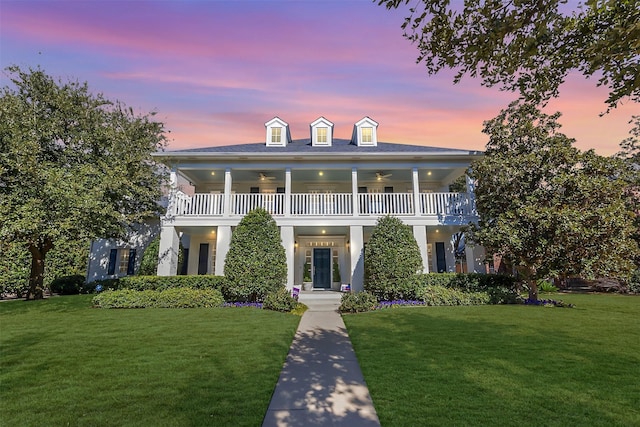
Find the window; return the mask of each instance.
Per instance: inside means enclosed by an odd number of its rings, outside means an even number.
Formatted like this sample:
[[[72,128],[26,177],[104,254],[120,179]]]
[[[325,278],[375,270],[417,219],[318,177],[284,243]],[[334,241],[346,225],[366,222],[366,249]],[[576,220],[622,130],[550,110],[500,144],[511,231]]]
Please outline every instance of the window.
[[[135,271],[136,249],[123,248],[119,249],[110,249],[109,260],[107,270],[107,275],[133,275]]]
[[[372,143],[373,139],[373,128],[371,127],[363,127],[362,129],[361,127],[362,137],[362,142],[365,143]]]
[[[317,142],[320,143],[327,143],[327,128],[325,127],[318,127],[317,130]]]
[[[279,143],[281,142],[281,138],[282,128],[280,127],[274,127],[272,128],[271,129],[271,142],[274,143]]]

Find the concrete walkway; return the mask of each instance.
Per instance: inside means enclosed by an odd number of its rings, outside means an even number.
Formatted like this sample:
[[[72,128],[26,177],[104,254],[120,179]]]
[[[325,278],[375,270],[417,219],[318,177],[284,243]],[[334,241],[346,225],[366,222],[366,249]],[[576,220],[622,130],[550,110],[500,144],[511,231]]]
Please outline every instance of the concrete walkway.
[[[342,319],[337,310],[340,303],[341,293],[328,291],[303,292],[299,299],[309,307],[302,317],[294,339],[263,422],[263,427],[330,426],[380,426],[371,398]]]

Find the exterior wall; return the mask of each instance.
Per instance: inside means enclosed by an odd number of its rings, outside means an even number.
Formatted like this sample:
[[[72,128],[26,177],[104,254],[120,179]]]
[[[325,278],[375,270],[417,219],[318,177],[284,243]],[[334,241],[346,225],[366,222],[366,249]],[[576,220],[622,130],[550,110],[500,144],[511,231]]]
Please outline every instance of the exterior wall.
[[[126,273],[120,273],[117,268],[114,274],[108,275],[108,266],[111,249],[136,249],[135,271],[139,269],[143,253],[148,245],[158,234],[160,229],[159,224],[159,220],[152,220],[147,223],[136,226],[127,240],[99,239],[92,241],[91,246],[87,270],[87,282],[92,282],[97,280],[112,279],[124,276]]]

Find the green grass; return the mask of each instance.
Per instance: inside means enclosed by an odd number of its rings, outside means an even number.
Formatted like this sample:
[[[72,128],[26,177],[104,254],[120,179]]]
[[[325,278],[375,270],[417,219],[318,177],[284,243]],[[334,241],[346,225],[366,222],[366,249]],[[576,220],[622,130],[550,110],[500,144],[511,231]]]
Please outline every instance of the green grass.
[[[293,315],[249,308],[237,309],[155,309],[121,310],[94,309],[90,307],[91,296],[69,296],[34,302],[14,301],[0,303],[0,424],[4,426],[186,426],[211,425],[256,426],[261,424],[300,317]]]
[[[580,426],[629,426],[640,426],[640,297],[609,295],[553,295],[578,306],[574,309],[525,306],[409,307],[343,316],[382,426],[473,425],[528,426]]]

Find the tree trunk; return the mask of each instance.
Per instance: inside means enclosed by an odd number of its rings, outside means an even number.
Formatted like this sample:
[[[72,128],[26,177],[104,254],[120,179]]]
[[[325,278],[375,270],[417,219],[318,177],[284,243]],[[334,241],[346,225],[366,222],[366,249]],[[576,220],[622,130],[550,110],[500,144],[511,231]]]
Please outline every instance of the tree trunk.
[[[538,299],[538,292],[537,281],[534,279],[528,281],[529,283],[529,299],[533,301],[537,301]]]
[[[53,246],[50,240],[46,239],[35,244],[29,244],[29,250],[32,256],[31,271],[29,281],[29,287],[26,298],[28,300],[36,300],[44,298],[44,288],[43,284],[44,276],[46,254]]]

